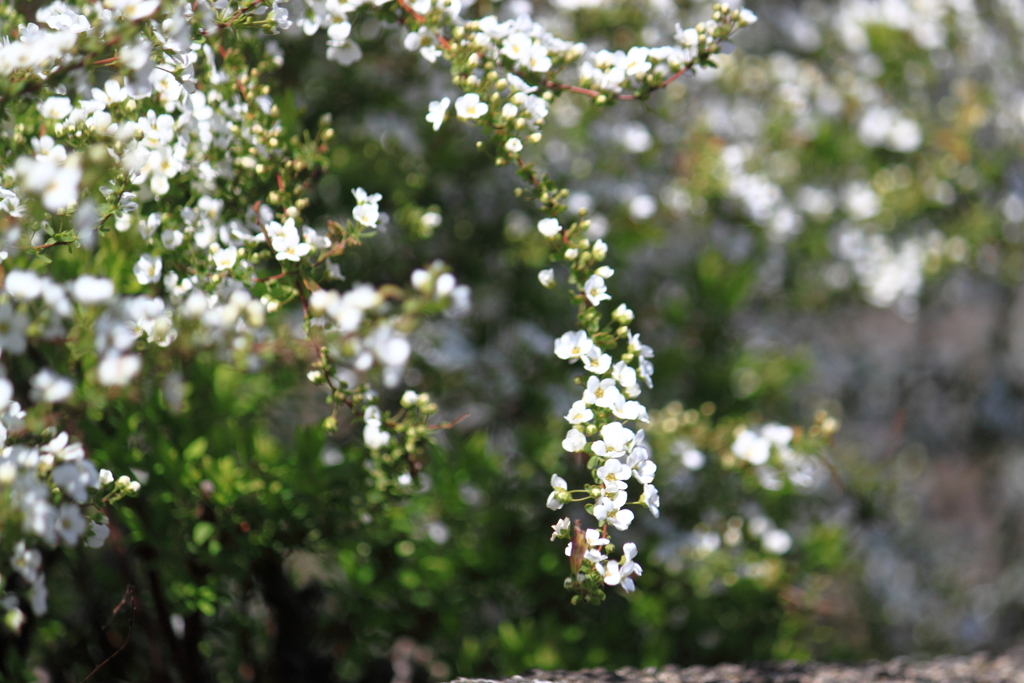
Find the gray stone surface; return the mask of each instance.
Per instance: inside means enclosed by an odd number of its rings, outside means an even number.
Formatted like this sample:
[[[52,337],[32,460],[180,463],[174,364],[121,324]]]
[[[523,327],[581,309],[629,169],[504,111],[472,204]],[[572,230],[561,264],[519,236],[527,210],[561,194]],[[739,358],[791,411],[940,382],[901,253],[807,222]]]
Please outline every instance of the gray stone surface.
[[[781,662],[681,667],[673,665],[647,669],[624,668],[613,671],[598,668],[575,671],[533,671],[523,675],[497,681],[487,679],[459,678],[452,683],[873,683],[1024,683],[1024,650],[994,657],[984,654],[959,657],[942,657],[926,660],[897,659],[887,662],[873,662],[851,665],[845,664]]]

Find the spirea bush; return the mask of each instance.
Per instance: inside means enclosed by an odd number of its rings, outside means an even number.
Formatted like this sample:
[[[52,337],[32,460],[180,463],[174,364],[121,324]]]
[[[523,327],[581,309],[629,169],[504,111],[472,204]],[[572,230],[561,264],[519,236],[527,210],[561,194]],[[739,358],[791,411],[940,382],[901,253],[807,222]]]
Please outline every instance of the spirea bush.
[[[794,407],[787,392],[806,364],[799,355],[739,351],[727,343],[726,320],[751,298],[788,294],[800,305],[818,306],[857,283],[868,302],[913,317],[925,274],[967,260],[980,239],[934,223],[960,205],[950,177],[980,197],[962,211],[981,211],[985,184],[939,148],[960,138],[929,129],[927,103],[887,101],[895,86],[861,84],[877,43],[894,65],[913,64],[892,34],[909,30],[938,46],[940,17],[930,33],[911,20],[882,30],[848,7],[835,25],[848,49],[820,68],[787,56],[725,55],[757,19],[752,11],[716,3],[690,28],[667,8],[591,8],[565,2],[534,17],[525,4],[463,6],[456,0],[279,3],[104,0],[44,5],[23,17],[15,5],[1,7],[0,108],[2,112],[0,372],[3,674],[12,680],[80,680],[91,673],[158,680],[325,680],[366,678],[385,659],[398,679],[544,667],[668,661],[686,641],[715,656],[807,656],[817,597],[849,568],[836,473],[824,450],[839,424],[824,405]],[[658,281],[657,253],[645,265],[624,257],[652,240],[660,211],[698,228],[717,214],[747,222],[758,238],[710,225],[709,247],[685,263],[694,302]],[[664,160],[644,116],[660,106],[687,113],[657,133],[679,146]],[[899,243],[890,236],[906,217],[936,217]],[[667,360],[670,386],[654,394],[654,353]],[[622,191],[601,179],[619,176],[634,184]],[[834,651],[863,654],[868,646],[854,642]],[[902,159],[918,154],[922,178]]]

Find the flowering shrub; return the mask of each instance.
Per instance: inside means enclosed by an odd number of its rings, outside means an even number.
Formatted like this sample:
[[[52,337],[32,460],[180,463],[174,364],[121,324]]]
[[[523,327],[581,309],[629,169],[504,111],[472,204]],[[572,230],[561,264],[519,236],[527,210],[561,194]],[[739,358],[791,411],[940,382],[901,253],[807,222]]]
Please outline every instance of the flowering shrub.
[[[868,303],[914,317],[926,274],[986,252],[982,228],[905,226],[912,216],[959,225],[957,183],[974,211],[987,197],[983,176],[957,155],[976,126],[974,93],[945,124],[928,121],[928,103],[888,101],[894,86],[869,83],[878,68],[869,4],[847,3],[831,28],[822,20],[800,35],[836,31],[843,40],[830,61],[724,53],[757,19],[749,10],[714,4],[692,28],[660,17],[664,47],[609,44],[589,3],[555,3],[578,13],[533,17],[519,9],[464,8],[457,0],[280,3],[107,0],[48,4],[28,18],[2,6],[0,231],[3,283],[0,299],[0,385],[3,595],[6,675],[59,660],[84,675],[121,647],[109,636],[83,655],[51,612],[109,611],[117,601],[70,604],[90,591],[53,588],[73,574],[70,559],[117,558],[119,576],[104,575],[104,596],[126,595],[149,644],[197,681],[201,658],[252,681],[268,617],[306,621],[285,571],[309,561],[354,604],[379,604],[401,590],[418,610],[437,609],[438,596],[491,560],[496,577],[530,553],[531,540],[482,548],[472,520],[487,514],[492,528],[552,526],[557,552],[536,549],[546,582],[569,589],[572,603],[597,603],[621,587],[639,624],[681,625],[704,618],[653,604],[679,574],[702,601],[736,586],[766,600],[803,575],[782,559],[797,547],[813,574],[839,567],[842,542],[817,522],[811,501],[834,475],[819,456],[839,424],[823,410],[805,430],[767,421],[760,412],[785,414],[784,391],[799,371],[792,359],[717,351],[719,324],[752,291],[773,296],[791,279],[793,299],[815,306],[857,284]],[[747,238],[715,225],[690,285],[708,319],[675,338],[652,319],[687,319],[685,298],[624,257],[660,214],[672,220],[722,215],[756,230],[757,260]],[[467,353],[466,315],[496,326],[499,282],[526,295],[502,358],[518,343],[569,364],[544,376],[534,355],[510,368],[489,352]],[[579,661],[547,653],[542,644],[557,625],[500,618],[492,648],[517,654],[499,668],[604,662],[597,643]],[[621,111],[675,106],[685,80],[695,112],[679,155],[655,173],[655,139],[682,127],[621,120]],[[490,404],[511,414],[526,404],[530,383],[545,387],[543,426],[521,421],[509,447],[483,430]],[[474,258],[445,243],[447,227],[463,243],[500,208],[508,244]],[[662,394],[700,407],[652,404],[655,348],[676,382],[685,363],[695,384]],[[941,16],[922,24],[890,12],[886,30],[910,32],[923,50],[946,44]],[[593,170],[623,154],[634,159],[641,188],[611,189]],[[468,674],[487,659],[476,636],[459,634],[443,657]],[[493,182],[476,160],[489,157],[521,202],[515,210],[471,182]],[[523,493],[533,505],[484,512],[487,496],[519,501],[510,481],[542,478],[550,489]],[[469,174],[432,196],[420,192],[436,158]],[[379,656],[377,635],[429,627],[368,625],[352,642]],[[371,107],[415,113],[372,126],[349,113]],[[457,150],[458,121],[479,131],[476,159]],[[803,651],[781,636],[761,652],[787,657]],[[999,206],[1013,226],[1024,217],[1011,192]],[[525,285],[505,275],[508,262],[533,271]],[[619,152],[588,145],[605,127]],[[715,647],[716,624],[693,634]],[[422,657],[439,679],[450,665]],[[507,454],[508,466],[487,465],[494,452]],[[427,542],[456,550],[421,555]],[[371,85],[356,78],[370,59]],[[816,265],[787,275],[790,261]],[[831,130],[845,142],[822,149]],[[649,21],[624,10],[623,24]],[[291,648],[307,653],[298,628]],[[327,89],[321,70],[345,87]],[[125,654],[110,665],[133,669]],[[315,109],[329,95],[342,104]]]

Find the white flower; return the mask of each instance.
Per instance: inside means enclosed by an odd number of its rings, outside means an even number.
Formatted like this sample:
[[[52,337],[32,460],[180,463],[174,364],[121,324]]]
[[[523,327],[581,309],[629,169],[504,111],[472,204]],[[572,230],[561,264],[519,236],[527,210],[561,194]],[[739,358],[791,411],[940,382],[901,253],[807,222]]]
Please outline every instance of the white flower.
[[[619,491],[611,498],[604,496],[599,497],[594,506],[594,516],[600,523],[608,523],[620,530],[627,530],[634,518],[633,512],[622,507],[625,503],[626,495],[625,491]]]
[[[766,531],[761,538],[762,548],[768,552],[777,555],[782,555],[787,553],[792,547],[792,539],[788,532],[778,528]]]
[[[522,141],[517,137],[512,137],[505,143],[504,148],[508,153],[513,154],[517,154],[522,151],[523,147]]]
[[[602,466],[597,469],[597,475],[608,492],[624,491],[627,487],[626,481],[631,477],[632,473],[631,469],[618,460],[608,460]]]
[[[32,377],[30,381],[31,388],[30,397],[35,401],[50,403],[61,403],[71,397],[74,392],[74,383],[68,378],[63,376],[48,368],[43,368]]]
[[[621,387],[626,388],[636,385],[637,381],[636,371],[631,367],[627,365],[624,361],[620,361],[612,367],[612,377]]]
[[[586,355],[582,356],[583,365],[588,371],[596,375],[600,375],[606,373],[611,367],[612,363],[612,359],[610,355],[602,352],[597,346],[591,348]]]
[[[145,252],[139,259],[133,267],[133,272],[139,284],[144,285],[153,284],[159,280],[162,272],[162,259],[158,256],[154,256]]]
[[[585,435],[578,429],[572,427],[567,433],[561,444],[564,450],[571,453],[581,452],[585,446],[587,442]]]
[[[438,101],[432,101],[428,106],[428,113],[425,117],[428,123],[431,123],[435,132],[439,130],[444,121],[446,113],[451,103],[450,98],[444,97]]]
[[[37,298],[42,294],[43,288],[43,280],[34,271],[16,270],[12,270],[6,276],[4,283],[4,288],[10,295],[16,299],[25,300],[33,300]]]
[[[467,93],[460,97],[455,102],[455,108],[458,117],[464,119],[478,119],[487,113],[489,107],[486,102],[482,102],[479,95],[475,93]]]
[[[73,108],[70,99],[66,97],[51,96],[37,106],[41,115],[45,118],[59,120],[63,120],[72,112]]]
[[[539,220],[537,227],[539,232],[544,236],[548,238],[553,238],[561,234],[561,226],[557,218],[549,217]]]
[[[748,26],[758,22],[758,16],[750,10],[745,8],[740,10],[738,21],[740,26]]]
[[[623,303],[614,309],[611,315],[612,319],[621,325],[629,325],[634,319],[634,312]]]
[[[550,268],[539,271],[538,278],[540,284],[546,288],[551,289],[555,287],[556,283],[553,269]]]
[[[128,385],[135,376],[140,372],[142,364],[141,356],[134,354],[126,354],[122,355],[112,351],[106,354],[97,366],[97,378],[101,385],[110,387],[115,386],[123,387]]]
[[[69,461],[80,460],[85,457],[85,452],[81,443],[69,443],[70,438],[67,432],[62,432],[55,437],[40,449],[41,453],[52,455],[56,461]]]
[[[220,250],[211,256],[217,271],[229,271],[233,268],[237,261],[238,254],[238,250],[234,245]],[[278,256],[280,261],[280,254]]]
[[[706,463],[706,456],[700,451],[695,448],[689,447],[681,453],[680,458],[683,465],[688,469],[693,471],[697,471],[703,468]]]
[[[71,293],[73,298],[80,303],[87,305],[93,305],[105,303],[111,300],[115,294],[114,284],[110,279],[86,274],[78,277],[71,285]]]
[[[57,535],[65,545],[70,546],[77,545],[79,539],[86,530],[86,520],[81,513],[80,508],[76,505],[69,503],[65,503],[60,506],[56,526]]]
[[[82,459],[71,462],[66,462],[54,468],[51,474],[52,481],[64,494],[79,504],[84,504],[88,499],[88,488],[99,488],[99,478],[95,467],[89,460]]]
[[[730,448],[733,454],[755,466],[763,465],[769,460],[771,451],[771,442],[750,430],[743,430],[736,438]]]
[[[85,542],[88,547],[93,548],[98,548],[103,546],[109,536],[110,532],[109,526],[105,523],[98,523],[90,521],[89,526],[90,533]]]
[[[773,444],[779,447],[788,446],[792,441],[794,434],[793,428],[786,425],[776,424],[765,424],[761,429],[761,436]]]
[[[660,513],[659,509],[660,503],[660,498],[658,490],[653,484],[647,483],[644,487],[640,502],[647,506],[655,518],[659,517]]]
[[[549,509],[554,510],[561,509],[564,505],[564,498],[568,497],[566,480],[556,474],[552,474],[550,481],[553,490],[549,495],[546,505]]]
[[[580,424],[590,422],[594,417],[593,413],[582,400],[574,402],[565,418],[571,424]]]
[[[357,201],[357,205],[353,210],[353,218],[359,223],[367,227],[376,227],[379,219],[379,209],[378,204],[382,198],[379,193],[367,194],[363,188],[359,187],[352,190],[352,192]]]
[[[625,427],[619,422],[612,422],[601,427],[600,433],[606,450],[606,457],[620,457],[624,455],[632,448],[636,436],[634,432]]]
[[[584,393],[583,400],[586,404],[607,408],[613,408],[619,403],[624,401],[623,396],[616,386],[614,379],[607,378],[603,380],[592,376],[588,380]]]
[[[19,354],[24,353],[27,348],[27,341],[26,332],[30,322],[27,315],[13,308],[9,301],[0,303],[0,352]]]
[[[34,582],[39,575],[39,571],[42,565],[42,555],[36,548],[27,548],[24,540],[20,540],[15,544],[11,560],[11,564],[15,571],[19,574],[29,583]]]
[[[566,332],[554,342],[554,352],[557,357],[564,360],[574,360],[579,358],[584,354],[588,353],[593,346],[592,342],[584,330]]]
[[[571,521],[568,517],[560,519],[556,524],[552,525],[553,532],[550,540],[553,541],[557,538],[564,538],[568,537],[570,528]]]
[[[602,302],[612,298],[607,292],[607,288],[605,283],[605,279],[596,274],[589,277],[584,286],[584,291],[585,295],[592,305],[596,306]]]

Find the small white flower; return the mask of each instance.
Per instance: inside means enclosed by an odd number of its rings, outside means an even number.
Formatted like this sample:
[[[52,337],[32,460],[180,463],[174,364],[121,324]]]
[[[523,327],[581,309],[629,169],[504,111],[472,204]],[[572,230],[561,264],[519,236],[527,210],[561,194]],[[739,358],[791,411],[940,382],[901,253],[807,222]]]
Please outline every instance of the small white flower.
[[[144,285],[153,284],[159,280],[162,272],[162,259],[158,256],[154,256],[145,252],[139,259],[133,267],[133,272],[139,284]]]
[[[65,401],[74,394],[74,383],[68,378],[63,376],[48,368],[43,368],[32,377],[30,381],[31,388],[30,397],[35,401],[50,403],[57,403]]]
[[[625,304],[621,304],[612,312],[611,316],[613,320],[621,325],[628,325],[633,321],[635,316],[632,310],[628,308]]]
[[[466,119],[477,119],[486,114],[489,108],[487,103],[483,102],[478,94],[474,93],[467,93],[458,98],[455,102],[456,113],[459,118]]]
[[[564,505],[564,498],[568,496],[567,491],[567,483],[563,478],[556,474],[552,474],[550,481],[553,490],[549,495],[546,505],[549,509],[554,510],[561,509]]]
[[[560,519],[556,524],[552,525],[553,532],[550,540],[553,541],[558,538],[564,538],[568,537],[570,528],[571,521],[568,517]]]
[[[4,283],[4,288],[13,298],[21,300],[33,300],[37,298],[42,294],[43,288],[43,281],[38,274],[32,271],[18,270],[12,270],[6,276]]]
[[[565,418],[570,424],[581,424],[590,422],[594,417],[593,411],[589,409],[583,401],[575,401]]]
[[[660,513],[659,507],[660,505],[660,498],[658,490],[653,484],[647,483],[644,487],[640,502],[647,506],[655,518],[659,517]]]
[[[71,293],[73,298],[81,304],[90,305],[102,304],[111,300],[115,294],[114,284],[110,279],[86,274],[78,277],[71,285]]]
[[[564,450],[571,453],[581,452],[586,445],[587,440],[584,434],[578,429],[572,427],[567,433],[561,444]]]
[[[136,354],[126,354],[122,355],[115,352],[110,352],[104,356],[97,367],[97,378],[101,385],[111,387],[120,387],[127,386],[140,371],[142,366],[142,358]]]
[[[444,121],[446,113],[451,103],[450,98],[445,97],[438,101],[432,101],[428,106],[428,113],[425,118],[432,126],[435,132],[439,130]]]
[[[363,188],[359,187],[352,190],[352,192],[357,201],[357,205],[353,210],[353,218],[359,223],[367,227],[376,227],[379,219],[379,209],[378,204],[382,198],[379,193],[367,194]]]
[[[626,481],[631,477],[632,471],[621,462],[613,459],[605,462],[605,464],[598,468],[596,472],[606,491],[611,492],[624,491],[627,487]]]
[[[557,218],[550,217],[542,219],[538,222],[537,228],[542,235],[548,238],[553,238],[561,234],[561,226]]]
[[[608,378],[602,380],[597,377],[592,376],[588,380],[583,396],[583,400],[586,404],[606,408],[613,408],[625,400],[617,387],[614,379]]]
[[[29,583],[34,582],[39,575],[39,571],[42,565],[42,555],[36,548],[27,548],[24,540],[19,540],[14,547],[11,564],[15,571],[19,574]]]
[[[564,360],[574,360],[589,352],[593,347],[593,343],[584,330],[566,332],[554,342],[554,352],[557,357]]]
[[[596,306],[602,302],[613,298],[607,292],[607,288],[605,283],[605,279],[596,274],[589,277],[584,286],[584,291],[585,295],[592,305]]]
[[[596,375],[601,375],[607,372],[611,367],[612,363],[612,359],[610,355],[602,352],[597,346],[591,348],[589,352],[582,357],[584,367],[590,372]]]
[[[238,250],[234,245],[226,248],[221,249],[211,256],[217,271],[229,271],[233,268],[237,261],[238,254]]]
[[[505,143],[504,147],[507,152],[511,154],[517,154],[522,151],[523,147],[522,141],[517,137],[512,137]]]
[[[69,503],[64,503],[59,508],[56,526],[57,535],[64,544],[68,546],[75,546],[87,527],[86,520],[81,513],[80,508],[76,505]]]
[[[540,284],[546,288],[551,289],[555,287],[556,283],[553,269],[550,268],[539,271],[538,278]]]
[[[769,460],[771,452],[771,442],[748,429],[741,432],[735,439],[730,448],[733,454],[755,466],[763,465]]]
[[[761,538],[762,548],[768,552],[777,555],[782,555],[787,553],[793,547],[792,539],[788,532],[778,528],[766,531]]]

